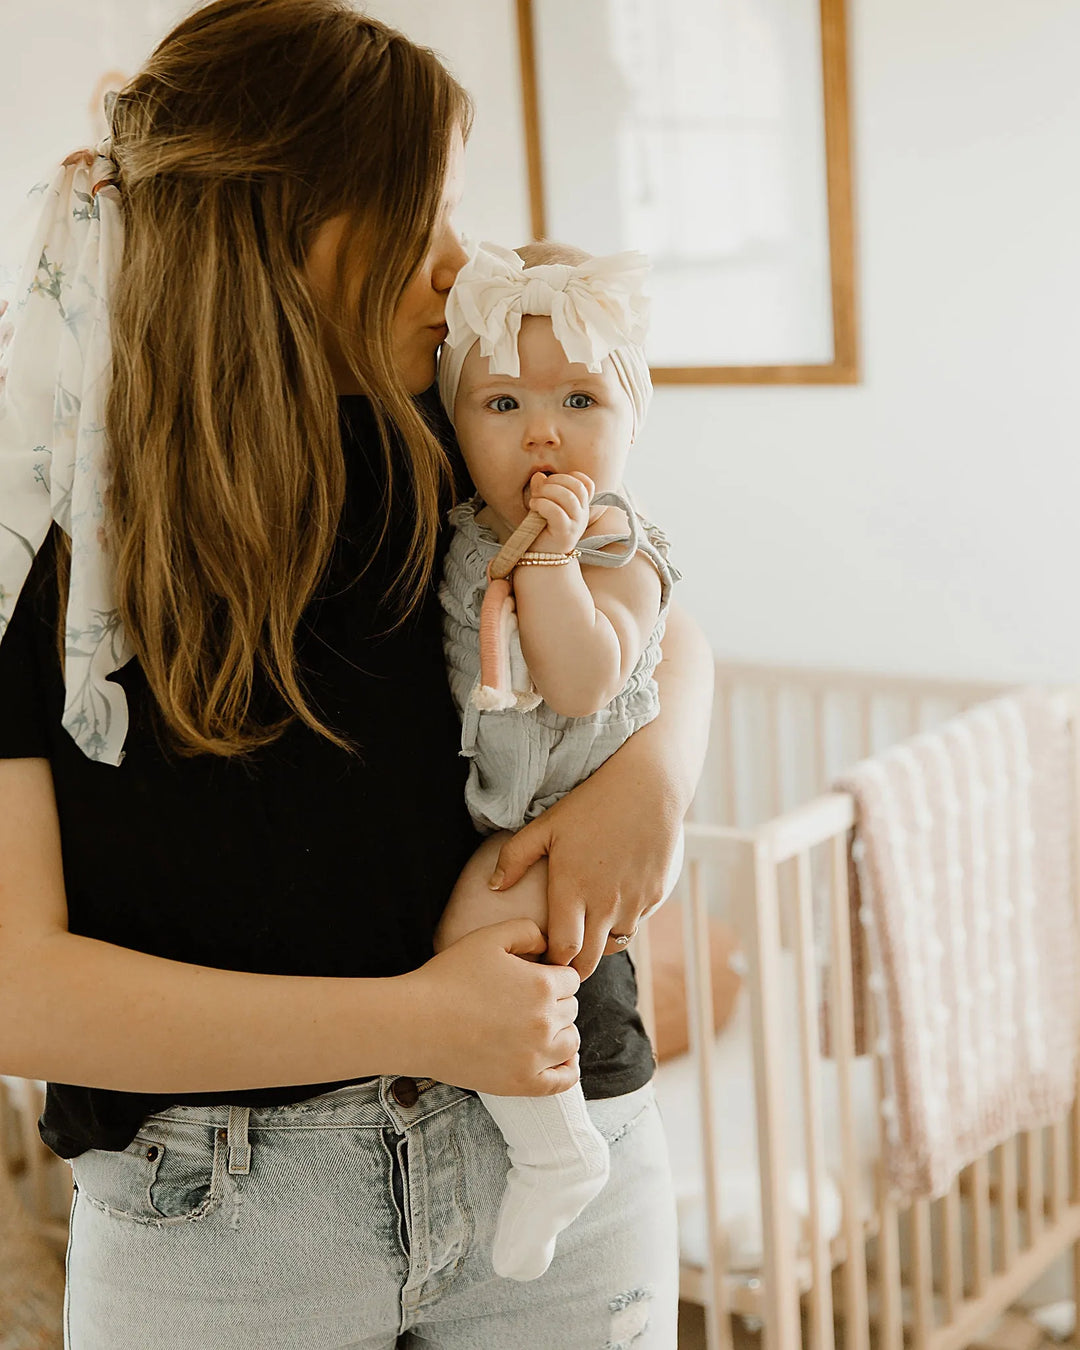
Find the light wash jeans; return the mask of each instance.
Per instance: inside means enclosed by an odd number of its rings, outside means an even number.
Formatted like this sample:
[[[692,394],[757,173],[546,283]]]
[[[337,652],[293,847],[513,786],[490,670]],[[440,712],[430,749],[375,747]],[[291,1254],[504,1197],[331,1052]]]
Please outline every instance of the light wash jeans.
[[[604,1190],[562,1234],[549,1271],[531,1283],[502,1279],[491,1268],[491,1247],[508,1165],[505,1142],[475,1093],[428,1079],[384,1078],[281,1107],[175,1106],[147,1118],[126,1151],[89,1150],[72,1161],[75,1184],[67,1259],[66,1350],[419,1350],[676,1350],[678,1262],[676,1220],[667,1145],[651,1083],[624,1096],[588,1102],[590,1115],[610,1146],[611,1176]]]

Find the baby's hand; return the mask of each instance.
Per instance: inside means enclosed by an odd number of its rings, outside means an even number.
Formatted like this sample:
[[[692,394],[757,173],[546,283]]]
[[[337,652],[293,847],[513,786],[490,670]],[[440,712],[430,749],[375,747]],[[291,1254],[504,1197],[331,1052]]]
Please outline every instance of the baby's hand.
[[[596,487],[585,473],[545,474],[537,470],[530,483],[532,495],[528,506],[545,517],[547,525],[531,546],[532,550],[568,553],[576,547],[590,522],[590,502]]]

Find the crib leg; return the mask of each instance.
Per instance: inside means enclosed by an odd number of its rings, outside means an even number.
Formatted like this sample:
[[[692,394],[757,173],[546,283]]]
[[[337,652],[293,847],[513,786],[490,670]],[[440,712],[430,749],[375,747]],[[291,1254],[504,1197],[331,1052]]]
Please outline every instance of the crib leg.
[[[1074,1326],[1072,1334],[1065,1343],[1080,1347],[1080,1241],[1071,1248],[1073,1273],[1074,1313]]]

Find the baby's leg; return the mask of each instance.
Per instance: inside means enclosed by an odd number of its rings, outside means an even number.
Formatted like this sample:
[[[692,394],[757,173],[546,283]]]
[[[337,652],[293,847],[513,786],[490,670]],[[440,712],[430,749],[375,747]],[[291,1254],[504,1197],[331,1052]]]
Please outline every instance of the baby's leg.
[[[506,1140],[510,1165],[491,1255],[496,1273],[509,1279],[528,1280],[541,1276],[551,1262],[558,1234],[570,1224],[605,1184],[609,1169],[607,1145],[590,1118],[579,1083],[566,1092],[543,1098],[478,1094]],[[536,862],[519,882],[504,892],[492,892],[487,884],[506,834],[502,832],[485,840],[463,869],[435,934],[436,953],[476,928],[513,917],[529,917],[547,934],[547,859]]]
[[[545,934],[547,930],[547,859],[543,858],[531,866],[525,875],[513,886],[500,892],[490,891],[487,882],[494,870],[501,846],[510,835],[506,832],[500,832],[485,839],[466,864],[455,886],[435,934],[434,949],[437,953],[474,929],[512,918],[526,917],[532,919]],[[543,956],[527,958],[540,960]]]

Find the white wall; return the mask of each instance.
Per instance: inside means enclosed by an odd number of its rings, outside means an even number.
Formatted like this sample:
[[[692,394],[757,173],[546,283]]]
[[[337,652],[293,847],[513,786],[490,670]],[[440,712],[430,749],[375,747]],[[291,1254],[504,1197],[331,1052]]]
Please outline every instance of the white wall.
[[[854,389],[661,390],[651,416],[639,474],[652,502],[689,550],[686,593],[719,650],[739,656],[998,678],[1080,677],[1080,470],[1077,457],[1080,271],[1080,91],[1073,58],[1080,47],[1080,8],[1066,0],[906,2],[854,5],[852,31],[864,384]]]
[[[1080,421],[1080,83],[1075,76],[1080,10],[1073,0],[849,0],[865,380],[855,388],[660,388],[634,462],[633,485],[675,539],[686,577],[681,598],[702,620],[718,652],[734,657],[990,678],[1080,679],[1080,562],[1078,428]],[[82,143],[87,62],[110,60],[105,47],[130,49],[153,7],[125,0],[95,8],[73,0],[6,0],[0,12],[0,116],[9,170],[34,173],[45,155]],[[528,234],[510,0],[377,0],[368,8],[442,51],[479,102],[462,223],[473,233],[515,244]]]
[[[855,388],[660,388],[633,463],[637,491],[675,539],[686,576],[681,597],[701,619],[717,651],[731,657],[999,679],[1080,679],[1080,457],[1077,446],[1080,423],[1080,85],[1074,70],[1080,43],[1080,7],[1071,0],[849,0],[864,381]],[[444,37],[446,51],[474,50],[483,33],[476,17],[499,9],[488,0],[440,7],[473,19]],[[382,0],[375,9],[425,39],[420,5]],[[472,192],[474,205],[506,190],[495,178]],[[474,82],[481,109],[495,118],[495,97]]]

